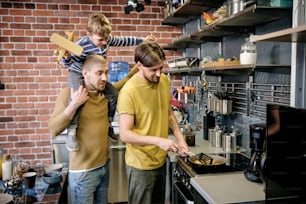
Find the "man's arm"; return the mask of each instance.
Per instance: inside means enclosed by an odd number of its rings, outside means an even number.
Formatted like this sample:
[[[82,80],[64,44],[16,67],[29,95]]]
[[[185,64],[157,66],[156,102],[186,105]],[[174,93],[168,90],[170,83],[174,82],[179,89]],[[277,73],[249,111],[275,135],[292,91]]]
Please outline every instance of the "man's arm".
[[[186,156],[185,152],[188,152],[189,150],[189,148],[184,138],[184,136],[181,131],[174,113],[172,109],[171,104],[169,104],[169,127],[173,134],[176,138],[178,142],[179,146],[179,153],[183,155],[184,156]]]

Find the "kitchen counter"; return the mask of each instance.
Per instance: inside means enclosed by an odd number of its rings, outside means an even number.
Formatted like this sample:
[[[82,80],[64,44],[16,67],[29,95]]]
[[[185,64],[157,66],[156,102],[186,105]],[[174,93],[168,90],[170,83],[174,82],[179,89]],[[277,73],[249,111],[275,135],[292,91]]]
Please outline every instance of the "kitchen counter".
[[[199,175],[190,179],[190,183],[195,190],[209,203],[213,204],[230,203],[243,203],[247,202],[256,203],[264,203],[265,197],[264,189],[264,185],[252,182],[246,179],[242,170],[238,172],[234,172],[211,174],[207,174]],[[199,153],[206,153],[211,154],[220,153],[224,153],[223,149],[221,148],[212,147],[209,141],[203,139],[203,135],[201,131],[196,133],[196,146],[190,147],[190,151],[196,154]],[[168,153],[168,157],[170,158],[170,162],[176,162],[177,158],[177,154],[173,153]],[[172,135],[168,137],[174,140],[176,138]],[[244,152],[244,150],[242,149],[235,152]]]
[[[236,172],[234,173],[210,174],[208,175],[191,178],[190,183],[207,202],[211,204],[222,203],[233,203],[256,202],[265,201],[264,185],[248,181],[244,176],[243,172]]]

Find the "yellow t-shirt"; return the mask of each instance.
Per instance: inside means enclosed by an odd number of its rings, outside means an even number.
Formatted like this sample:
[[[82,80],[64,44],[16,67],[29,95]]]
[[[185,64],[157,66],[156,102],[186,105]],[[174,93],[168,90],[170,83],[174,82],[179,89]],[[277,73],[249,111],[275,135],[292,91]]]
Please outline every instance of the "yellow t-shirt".
[[[170,100],[170,84],[167,77],[162,73],[159,83],[149,83],[135,75],[129,80],[121,90],[119,94],[117,110],[119,114],[129,114],[134,115],[135,119],[134,124],[133,131],[139,134],[167,138],[168,136],[168,111]],[[162,166],[166,160],[167,152],[155,145],[147,145],[145,146],[126,143],[126,151],[125,158],[127,165],[144,170],[149,170],[158,168]]]

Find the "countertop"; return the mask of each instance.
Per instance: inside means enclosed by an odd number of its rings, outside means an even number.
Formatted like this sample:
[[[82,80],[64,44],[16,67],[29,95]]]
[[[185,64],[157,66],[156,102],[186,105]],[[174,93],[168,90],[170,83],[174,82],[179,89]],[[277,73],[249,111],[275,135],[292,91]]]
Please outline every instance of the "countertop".
[[[201,196],[211,204],[251,202],[263,201],[265,200],[264,185],[252,182],[246,179],[242,170],[238,172],[225,173],[211,174],[206,174],[191,178],[190,182],[193,187],[198,191]],[[224,153],[224,150],[222,148],[218,148],[212,147],[208,141],[203,139],[203,135],[201,131],[196,133],[196,146],[190,147],[190,151],[196,154],[199,153]],[[171,162],[176,162],[176,158],[177,154],[173,153],[168,153]],[[175,137],[171,135],[169,138],[175,140]],[[244,150],[242,149],[235,152],[244,152]]]
[[[191,178],[190,183],[208,203],[212,204],[235,203],[251,202],[258,201],[265,201],[264,185],[248,181],[244,176],[243,172],[236,172],[234,173],[210,174],[206,176],[195,177]]]

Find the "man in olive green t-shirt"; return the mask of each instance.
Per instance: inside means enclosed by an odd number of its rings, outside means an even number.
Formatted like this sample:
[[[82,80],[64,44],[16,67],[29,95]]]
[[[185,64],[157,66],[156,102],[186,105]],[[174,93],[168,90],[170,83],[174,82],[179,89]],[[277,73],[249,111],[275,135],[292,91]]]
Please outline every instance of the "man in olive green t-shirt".
[[[129,184],[128,187],[128,199],[129,203],[138,204],[164,203],[165,197],[166,169],[166,161],[167,151],[177,152],[186,157],[185,152],[190,150],[186,143],[170,104],[170,83],[166,75],[162,73],[165,55],[161,47],[156,42],[144,42],[136,47],[135,54],[135,61],[139,70],[125,85],[121,90],[119,94],[117,110],[119,114],[120,137],[123,142],[126,142],[126,151],[125,158],[127,166],[127,172]],[[170,127],[178,143],[168,138],[168,131]]]

